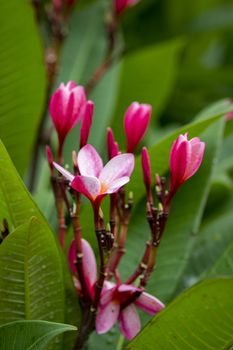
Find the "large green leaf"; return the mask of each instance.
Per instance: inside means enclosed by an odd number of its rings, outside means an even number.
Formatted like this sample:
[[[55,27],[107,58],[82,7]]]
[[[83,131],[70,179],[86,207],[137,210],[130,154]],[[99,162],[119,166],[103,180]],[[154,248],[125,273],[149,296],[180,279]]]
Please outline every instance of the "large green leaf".
[[[3,194],[3,202],[6,208],[5,210],[13,226],[17,227],[28,222],[28,221],[32,216],[36,216],[42,224],[46,233],[45,239],[53,242],[51,249],[55,249],[54,245],[55,243],[53,234],[47,223],[22,182],[15,169],[2,143],[0,141],[0,188]],[[62,267],[63,271],[65,284],[65,296],[66,300],[65,321],[69,323],[77,324],[79,317],[80,311],[75,298],[76,294],[66,266],[65,261],[62,266],[60,260],[57,265],[57,268],[61,269],[60,273],[62,273]],[[64,340],[65,344],[71,340],[65,339],[73,336],[66,335]],[[19,227],[20,231],[23,227]],[[50,248],[46,246],[44,249]],[[71,306],[71,300],[73,301]]]
[[[18,170],[23,173],[27,165],[32,148],[35,136],[35,132],[37,128],[43,106],[46,89],[45,68],[43,62],[43,56],[41,44],[37,29],[34,20],[34,15],[32,7],[27,1],[22,1],[12,0],[8,2],[0,1],[0,21],[1,25],[0,32],[1,43],[0,54],[0,73],[1,77],[0,86],[0,137],[4,142],[15,163]]]
[[[16,227],[26,222],[33,216],[35,216],[45,222],[44,218],[37,207],[19,176],[4,146],[0,140],[0,188],[3,194],[5,204],[11,220],[14,226]]]
[[[179,290],[183,289],[190,286],[199,280],[202,276],[206,274],[206,271],[212,270],[216,263],[216,261],[225,260],[225,256],[227,259],[227,250],[230,249],[230,244],[232,241],[232,231],[233,227],[232,216],[232,210],[227,210],[229,211],[220,216],[214,218],[209,222],[206,223],[200,230],[194,244],[192,249],[192,253],[189,258],[189,260],[182,278],[182,281],[179,287]],[[231,267],[230,273],[233,273],[233,260],[231,257],[232,267],[229,259],[229,267]],[[226,274],[225,268],[221,270],[223,271],[217,270],[221,274]]]
[[[0,305],[0,323],[3,324],[18,319],[40,319],[58,322],[64,322],[64,289],[61,263],[59,253],[53,236],[48,228],[36,218],[32,218],[29,223],[21,225],[6,238],[0,247],[0,288],[1,292]]]
[[[18,321],[6,324],[0,327],[0,350],[44,350],[53,338],[60,334],[64,332],[71,331],[75,331],[76,327],[70,325],[43,321]]]
[[[148,287],[148,291],[165,301],[170,301],[178,285],[186,265],[187,260],[191,252],[194,241],[192,237],[197,231],[199,227],[211,182],[211,178],[214,168],[214,164],[213,160],[215,159],[220,146],[223,135],[223,121],[218,121],[205,132],[201,137],[206,143],[206,149],[203,163],[197,174],[180,189],[173,201],[171,211],[165,231],[164,236],[158,251],[158,264],[153,276],[151,278]],[[132,271],[137,264],[143,245],[146,242],[149,232],[143,210],[145,213],[145,204],[138,207],[133,217],[128,236],[127,251],[126,257],[122,263],[123,266],[122,271],[125,276],[125,271]],[[160,157],[164,154],[161,151]]]
[[[176,76],[176,72],[179,54],[184,42],[180,40],[175,40],[156,45],[150,46],[129,54],[123,59],[122,64],[121,80],[120,85],[117,107],[115,113],[115,117],[112,124],[117,141],[121,143],[121,147],[124,142],[124,133],[122,133],[123,117],[126,108],[134,101],[138,101],[141,103],[150,103],[153,107],[153,117],[158,115],[164,108],[173,87]]]
[[[138,350],[143,348],[145,350],[157,349],[160,350],[174,349],[179,350],[222,350],[231,349],[233,342],[233,320],[232,316],[233,302],[232,298],[233,288],[233,279],[210,279],[199,284],[184,292],[179,296],[163,311],[155,317],[133,341],[129,345],[126,349]]]

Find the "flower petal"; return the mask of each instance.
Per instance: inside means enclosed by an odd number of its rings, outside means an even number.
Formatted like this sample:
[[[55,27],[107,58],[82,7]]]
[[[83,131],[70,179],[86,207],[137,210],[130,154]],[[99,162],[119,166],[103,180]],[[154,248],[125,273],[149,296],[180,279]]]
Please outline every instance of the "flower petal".
[[[88,289],[91,297],[94,298],[94,287],[96,282],[97,276],[97,269],[95,256],[91,246],[90,245],[85,239],[82,239],[82,243],[83,261],[83,270],[85,279],[87,283]]]
[[[153,315],[155,314],[165,307],[165,306],[160,300],[153,296],[147,293],[143,292],[138,299],[134,302],[136,306],[143,310],[145,312],[151,315]]]
[[[200,141],[200,139],[198,138],[194,138],[190,140],[191,148],[191,158],[185,174],[186,178],[187,179],[194,175],[196,173],[200,166],[202,162],[205,149],[205,143]]]
[[[92,249],[89,243],[84,239],[82,239],[83,266],[83,272],[86,284],[89,294],[93,299],[94,297],[94,287],[96,282],[97,274],[96,260]],[[75,261],[77,260],[76,248],[76,244],[75,240],[72,240],[68,253],[68,259],[71,271],[73,275],[77,276],[77,270],[75,265]],[[79,281],[78,282],[76,287],[77,288],[80,292],[81,288]],[[79,290],[78,288],[80,285]]]
[[[109,186],[116,180],[126,176],[130,177],[134,167],[134,157],[133,155],[129,153],[125,153],[117,156],[111,159],[105,166],[101,172],[99,177],[100,181]]]
[[[171,179],[171,185],[170,190],[173,195],[176,192],[180,185],[182,185],[186,179],[185,176],[187,167],[190,161],[191,153],[191,147],[190,143],[186,140],[185,140],[178,144],[176,149],[175,152],[171,151],[170,161]],[[175,144],[174,147],[176,146]]]
[[[55,162],[53,162],[54,167],[68,180],[72,182],[74,180],[75,176],[73,175],[67,170]]]
[[[115,299],[104,306],[99,308],[96,318],[96,331],[98,334],[102,334],[107,332],[110,330],[117,320],[119,316],[120,308],[120,304]]]
[[[105,306],[107,304],[113,299],[114,293],[116,290],[116,285],[112,284],[111,288],[110,286],[108,287],[106,288],[106,287],[106,283],[104,287],[107,289],[104,289],[101,294],[100,304],[101,306]]]
[[[71,184],[71,187],[75,189],[76,191],[81,193],[87,197],[87,198],[93,202],[96,198],[100,192],[100,188],[101,188],[99,180],[97,178],[88,176],[76,176],[73,180]]]
[[[87,144],[79,151],[77,159],[80,172],[81,175],[86,176],[93,176],[98,178],[100,173],[103,168],[103,164],[102,160],[97,152],[93,146],[89,144]]]
[[[113,182],[107,190],[106,193],[113,193],[119,190],[123,185],[127,184],[130,180],[130,178],[126,176],[123,177],[118,179],[114,181]]]
[[[135,337],[140,330],[141,328],[140,320],[138,314],[134,305],[132,303],[120,312],[119,322],[120,328],[120,330],[125,337],[129,340],[130,340]]]
[[[118,291],[121,292],[134,292],[141,291],[143,290],[139,288],[129,284],[122,284],[118,287]]]

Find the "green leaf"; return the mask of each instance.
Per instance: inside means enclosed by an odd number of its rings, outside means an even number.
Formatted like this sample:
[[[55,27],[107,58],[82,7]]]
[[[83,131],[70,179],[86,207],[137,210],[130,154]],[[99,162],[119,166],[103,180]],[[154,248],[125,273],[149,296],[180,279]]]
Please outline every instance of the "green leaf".
[[[0,1],[0,21],[1,25],[0,34],[1,41],[0,56],[0,72],[1,77],[0,86],[0,135],[13,159],[19,172],[23,174],[28,163],[33,144],[36,131],[42,111],[45,97],[46,87],[46,78],[41,42],[34,20],[34,15],[32,6],[26,1],[21,1],[13,0],[8,2]]]
[[[0,140],[0,188],[3,194],[4,200],[12,223],[16,227],[26,222],[33,216],[35,216],[45,222],[45,220],[37,207],[19,176],[4,146]]]
[[[178,59],[183,44],[182,40],[174,40],[144,48],[135,52],[128,54],[123,60],[120,86],[117,107],[115,113],[115,117],[113,124],[114,133],[118,142],[122,145],[124,141],[124,134],[122,133],[123,117],[126,108],[134,101],[138,101],[141,103],[148,103],[152,104],[154,112],[153,116],[157,116],[162,111],[166,104],[175,82]]]
[[[203,163],[195,176],[182,186],[175,197],[172,204],[171,211],[162,241],[158,253],[158,260],[157,267],[149,282],[147,290],[165,302],[171,300],[179,283],[187,263],[188,258],[191,253],[194,241],[192,237],[198,230],[207,198],[211,182],[211,178],[215,165],[213,161],[215,159],[219,149],[223,135],[223,121],[218,121],[207,130],[200,138],[206,142],[206,149]],[[146,218],[142,213],[145,212],[145,202],[143,206],[139,206],[132,219],[132,223],[128,234],[127,253],[123,263],[124,267],[123,272],[124,276],[126,271],[132,271],[138,263],[139,257],[142,255],[141,250],[147,239],[149,234],[149,229],[147,225]],[[163,150],[156,156],[163,157]]]
[[[58,335],[64,332],[77,330],[77,328],[73,326],[65,324],[55,323],[43,321],[18,321],[6,324],[0,327],[0,350],[44,350],[45,348],[50,342],[53,339]]]
[[[210,270],[203,274],[203,276],[209,276],[228,275],[233,275],[233,241],[232,239],[230,243],[222,253],[222,255],[217,259],[213,265],[210,269]],[[232,231],[232,225],[231,227],[231,233]]]
[[[0,307],[0,324],[6,323],[18,319],[40,319],[58,322],[64,322],[64,289],[61,263],[59,254],[54,237],[48,227],[35,218],[32,218],[29,223],[24,224],[20,226],[7,237],[0,246],[0,288],[1,292]]]
[[[200,230],[194,244],[192,249],[192,253],[190,257],[184,273],[182,279],[179,290],[189,287],[193,284],[197,282],[201,277],[206,276],[208,272],[212,270],[212,275],[215,264],[219,264],[219,261],[227,259],[227,251],[229,248],[229,252],[232,244],[232,231],[233,227],[232,218],[232,209],[222,215],[214,218],[210,221],[203,225]],[[219,270],[218,268],[218,274],[226,274],[226,269]],[[233,260],[231,257],[232,264],[230,272],[233,274]]]
[[[184,292],[179,296],[163,311],[157,315],[129,345],[126,350],[135,350],[140,349],[149,350],[153,349],[157,350],[165,350],[173,348],[179,350],[224,350],[229,349],[233,342],[233,320],[231,311],[233,308],[232,294],[233,290],[233,279],[210,279],[199,284]]]

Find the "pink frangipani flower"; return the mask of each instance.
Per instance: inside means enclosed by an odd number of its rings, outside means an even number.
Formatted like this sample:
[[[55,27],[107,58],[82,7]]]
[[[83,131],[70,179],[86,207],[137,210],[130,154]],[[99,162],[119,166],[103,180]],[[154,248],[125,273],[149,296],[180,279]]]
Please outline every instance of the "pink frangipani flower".
[[[93,146],[87,143],[78,153],[77,160],[80,175],[74,176],[64,168],[55,163],[54,165],[58,171],[62,173],[64,177],[71,181],[71,187],[84,195],[94,204],[100,204],[101,200],[108,194],[115,193],[124,185],[129,182],[134,166],[134,156],[131,154],[122,154],[113,158],[104,166],[101,158]]]
[[[202,162],[203,157],[205,148],[205,143],[200,141],[199,137],[195,137],[188,141],[188,132],[183,135],[181,134],[174,142],[170,154],[170,199],[182,184],[196,173],[200,166]]]
[[[113,0],[114,4],[115,11],[118,16],[127,8],[134,5],[138,2],[140,1],[138,0]]]
[[[96,333],[101,334],[108,332],[117,321],[119,322],[120,330],[125,337],[130,340],[140,331],[141,326],[139,317],[135,307],[137,307],[150,315],[154,315],[164,308],[164,304],[155,297],[132,285],[119,283],[115,284],[111,282],[105,281],[103,290],[101,294],[100,303],[96,319]],[[92,301],[94,300],[95,288],[97,277],[97,271],[95,257],[91,247],[86,240],[82,239],[83,265],[83,269],[86,286]],[[75,286],[79,294],[81,293],[81,288],[75,266],[76,256],[76,248],[75,241],[72,241],[68,254],[68,258],[71,271],[74,277]],[[136,293],[139,295],[133,302],[128,304],[124,309],[123,305]]]
[[[51,116],[58,135],[60,149],[62,149],[63,144],[66,137],[70,130],[81,120],[82,114],[82,110],[85,105],[86,101],[86,97],[84,89],[82,86],[77,86],[74,81],[69,81],[67,84],[61,83],[59,87],[52,96],[50,101],[50,105],[49,107]]]
[[[127,152],[133,153],[136,147],[142,139],[144,136],[147,130],[149,123],[151,115],[152,109],[151,105],[145,104],[140,104],[137,102],[133,102],[127,110],[124,117],[124,127],[126,135],[127,141]]]
[[[150,315],[154,315],[164,308],[164,304],[155,297],[132,285],[126,284],[115,284],[107,282],[101,296],[99,310],[96,319],[96,332],[100,334],[108,332],[118,320],[121,333],[129,340],[130,340],[137,335],[141,328],[140,321],[136,308],[137,307]],[[140,295],[132,302],[127,305],[127,301],[136,293]]]

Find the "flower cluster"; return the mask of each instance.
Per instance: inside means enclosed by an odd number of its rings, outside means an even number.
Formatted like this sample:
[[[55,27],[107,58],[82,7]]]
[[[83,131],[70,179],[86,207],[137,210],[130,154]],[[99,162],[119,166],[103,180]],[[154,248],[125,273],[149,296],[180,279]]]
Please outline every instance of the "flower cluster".
[[[51,99],[50,106],[50,112],[58,137],[58,144],[57,161],[55,161],[51,150],[48,146],[46,152],[51,174],[51,181],[56,203],[60,243],[64,248],[66,236],[65,204],[73,226],[74,238],[70,245],[68,257],[70,268],[79,299],[85,315],[83,322],[87,323],[84,328],[91,333],[94,323],[97,334],[108,332],[115,323],[119,322],[120,331],[127,339],[131,339],[140,331],[140,322],[136,309],[138,308],[153,316],[165,306],[154,296],[144,292],[156,264],[157,251],[162,238],[169,213],[172,199],[179,188],[184,182],[194,175],[201,165],[204,152],[205,145],[197,136],[188,141],[188,134],[179,135],[172,145],[170,156],[170,185],[167,186],[165,179],[156,174],[156,190],[154,195],[150,156],[146,147],[142,148],[141,162],[143,174],[143,179],[147,194],[146,213],[151,235],[150,239],[145,245],[145,250],[139,263],[135,270],[125,281],[121,280],[118,269],[121,258],[125,252],[125,243],[133,205],[133,193],[126,195],[125,186],[129,181],[134,169],[134,154],[146,133],[150,120],[152,109],[150,105],[133,102],[126,111],[123,124],[126,137],[126,153],[121,153],[118,144],[115,139],[112,129],[107,128],[107,151],[109,160],[105,166],[100,156],[96,150],[88,141],[94,110],[94,105],[92,101],[88,101],[83,87],[77,86],[74,82],[70,82],[66,85],[62,83]],[[97,270],[95,255],[90,245],[83,237],[79,219],[82,196],[88,198],[93,208],[95,231],[98,247],[100,266]],[[79,121],[81,125],[80,132],[79,153],[73,152],[72,156],[73,164],[73,172],[66,169],[63,162],[63,148],[65,140],[69,132]],[[109,216],[107,224],[100,207],[106,196],[110,196]],[[119,6],[130,2],[118,1]],[[58,170],[58,177],[54,174]],[[120,6],[117,11],[121,11]]]

